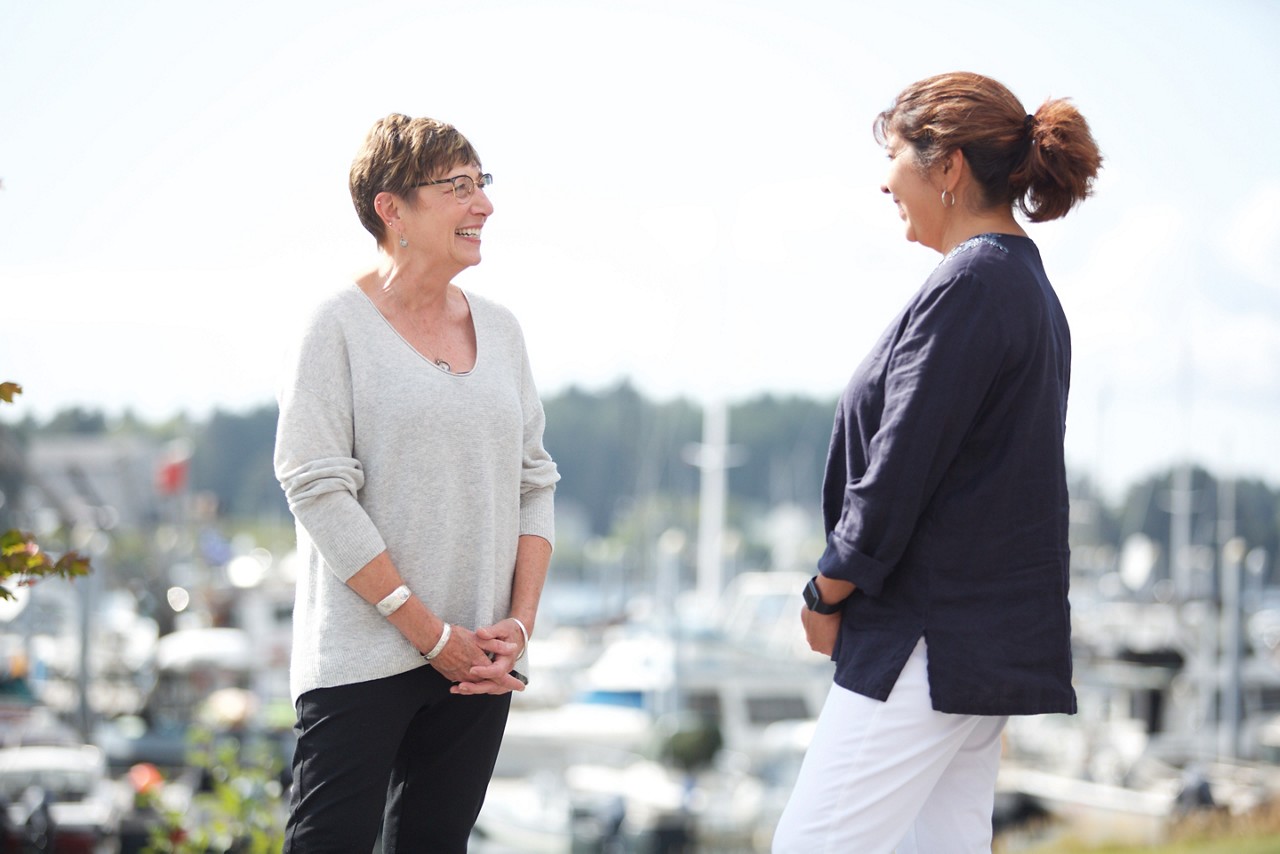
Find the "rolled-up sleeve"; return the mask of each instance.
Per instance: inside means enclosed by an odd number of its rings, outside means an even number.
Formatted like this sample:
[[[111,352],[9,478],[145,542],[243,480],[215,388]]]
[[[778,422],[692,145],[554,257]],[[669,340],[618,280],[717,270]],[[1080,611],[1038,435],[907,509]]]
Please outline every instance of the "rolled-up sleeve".
[[[364,484],[364,470],[353,454],[354,443],[349,371],[344,359],[334,358],[334,347],[327,346],[321,336],[308,335],[291,364],[279,394],[279,411],[274,460],[275,472],[299,527],[316,547],[327,566],[343,583],[387,548],[385,542],[357,497]],[[313,388],[321,384],[333,392],[322,395]]]
[[[965,440],[998,375],[1007,345],[1000,314],[982,280],[963,274],[923,291],[902,317],[896,331],[881,342],[887,351],[863,364],[883,369],[883,377],[869,384],[883,391],[882,412],[865,446],[865,426],[852,423],[859,417],[858,401],[843,401],[836,429],[847,433],[832,444],[843,448],[843,493],[829,468],[824,502],[841,502],[838,519],[829,531],[826,548],[818,563],[820,573],[853,583],[868,596],[877,596],[906,551],[934,493]],[[865,388],[867,378],[857,376],[854,381]]]

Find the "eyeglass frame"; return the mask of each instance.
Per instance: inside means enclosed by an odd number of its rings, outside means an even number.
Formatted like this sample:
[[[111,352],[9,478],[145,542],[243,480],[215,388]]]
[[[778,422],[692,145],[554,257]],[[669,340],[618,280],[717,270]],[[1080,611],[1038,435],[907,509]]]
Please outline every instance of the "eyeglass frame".
[[[427,181],[416,184],[415,188],[426,186],[453,184],[453,193],[458,203],[464,204],[472,198],[477,189],[483,190],[493,183],[493,176],[489,173],[482,173],[478,181],[469,175],[460,175],[449,178]],[[472,190],[464,196],[459,195],[465,184],[459,185],[459,181],[471,182]]]

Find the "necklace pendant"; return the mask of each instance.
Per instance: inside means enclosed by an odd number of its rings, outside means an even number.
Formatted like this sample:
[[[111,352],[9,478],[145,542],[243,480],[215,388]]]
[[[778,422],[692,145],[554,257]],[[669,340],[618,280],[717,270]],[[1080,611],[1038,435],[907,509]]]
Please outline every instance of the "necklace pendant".
[[[445,371],[451,373],[452,371],[450,364],[446,360],[442,359],[437,359],[435,362],[436,365]]]

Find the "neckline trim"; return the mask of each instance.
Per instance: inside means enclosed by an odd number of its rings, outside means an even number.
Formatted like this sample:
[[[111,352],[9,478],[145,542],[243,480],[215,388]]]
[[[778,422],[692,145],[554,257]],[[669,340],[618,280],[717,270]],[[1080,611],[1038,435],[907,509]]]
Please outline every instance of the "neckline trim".
[[[371,298],[356,282],[352,282],[351,286],[392,334],[412,353],[424,363],[442,374],[451,377],[465,378],[475,373],[479,366],[482,352],[480,331],[475,314],[475,304],[465,290],[460,287],[458,289],[468,306],[472,328],[476,338],[476,353],[475,362],[469,371],[457,371],[440,364],[423,353],[404,337],[378,308]]]
[[[990,246],[1007,255],[1009,250],[1001,240],[1005,238],[1019,236],[990,232],[972,236],[953,247],[942,260],[946,261],[958,255],[983,245]]]

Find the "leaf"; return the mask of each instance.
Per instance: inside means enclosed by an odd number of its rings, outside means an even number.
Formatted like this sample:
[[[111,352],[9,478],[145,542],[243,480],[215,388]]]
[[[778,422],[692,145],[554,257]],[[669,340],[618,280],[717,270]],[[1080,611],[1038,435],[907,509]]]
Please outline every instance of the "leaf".
[[[75,552],[69,552],[60,557],[54,567],[56,575],[69,578],[87,575],[90,570],[90,559]]]
[[[12,529],[0,534],[0,550],[6,555],[20,551],[26,551],[29,543],[31,539],[30,536],[16,529]]]
[[[74,551],[65,553],[55,561],[42,550],[31,534],[14,529],[0,533],[0,599],[12,598],[12,592],[7,585],[30,586],[42,578],[54,576],[70,579],[88,574],[92,569],[89,558]]]
[[[0,400],[6,403],[12,403],[15,396],[22,393],[22,388],[19,384],[12,382],[0,382]]]

